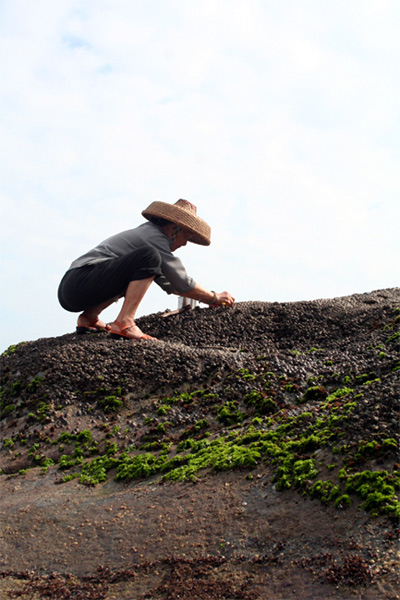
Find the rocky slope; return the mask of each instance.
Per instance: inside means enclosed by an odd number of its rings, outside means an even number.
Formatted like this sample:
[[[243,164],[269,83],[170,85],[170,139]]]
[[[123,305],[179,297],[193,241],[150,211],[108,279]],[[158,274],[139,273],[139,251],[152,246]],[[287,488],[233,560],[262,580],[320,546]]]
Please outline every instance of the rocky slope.
[[[292,303],[245,302],[230,309],[198,309],[165,318],[158,313],[138,320],[142,329],[160,340],[144,342],[114,341],[106,334],[41,339],[9,348],[1,357],[0,538],[1,598],[179,599],[332,598],[399,598],[396,559],[399,506],[398,412],[400,393],[400,288],[340,298]]]

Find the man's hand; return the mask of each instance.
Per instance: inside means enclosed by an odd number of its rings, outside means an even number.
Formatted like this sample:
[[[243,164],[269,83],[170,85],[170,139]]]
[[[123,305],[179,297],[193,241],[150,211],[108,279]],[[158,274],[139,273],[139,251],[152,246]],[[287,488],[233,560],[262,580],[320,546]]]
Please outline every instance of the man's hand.
[[[216,298],[215,301],[209,306],[227,306],[229,307],[234,305],[235,299],[229,292],[225,291],[220,293],[216,294]]]

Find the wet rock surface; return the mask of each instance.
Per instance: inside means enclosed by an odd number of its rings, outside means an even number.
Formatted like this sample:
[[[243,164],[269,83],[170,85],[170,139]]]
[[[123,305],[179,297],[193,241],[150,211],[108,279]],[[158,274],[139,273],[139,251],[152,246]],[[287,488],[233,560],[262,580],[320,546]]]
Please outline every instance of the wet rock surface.
[[[1,598],[192,598],[388,598],[400,598],[397,579],[399,459],[400,288],[338,298],[294,303],[244,302],[231,309],[198,309],[163,318],[160,313],[138,319],[139,326],[160,341],[135,342],[110,339],[107,334],[80,336],[73,334],[23,343],[9,349],[1,356],[0,553]]]

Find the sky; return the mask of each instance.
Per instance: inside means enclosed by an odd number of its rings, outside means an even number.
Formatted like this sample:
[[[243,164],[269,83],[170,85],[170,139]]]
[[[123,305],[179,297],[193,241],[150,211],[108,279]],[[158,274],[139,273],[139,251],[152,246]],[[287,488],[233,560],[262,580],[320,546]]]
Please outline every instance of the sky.
[[[22,341],[58,336],[75,330],[77,314],[65,312],[56,300],[59,281],[73,260],[109,236],[142,223],[141,211],[155,200],[172,203],[183,197],[196,205],[200,216],[212,226],[212,243],[208,248],[190,244],[177,252],[191,277],[209,290],[228,291],[239,301],[289,302],[336,297],[399,286],[400,222],[400,35],[400,1],[394,0],[101,0],[0,0],[0,180],[1,240],[0,351]],[[136,316],[177,308],[177,300],[152,284]],[[121,306],[114,304],[103,313],[105,321],[113,321]]]

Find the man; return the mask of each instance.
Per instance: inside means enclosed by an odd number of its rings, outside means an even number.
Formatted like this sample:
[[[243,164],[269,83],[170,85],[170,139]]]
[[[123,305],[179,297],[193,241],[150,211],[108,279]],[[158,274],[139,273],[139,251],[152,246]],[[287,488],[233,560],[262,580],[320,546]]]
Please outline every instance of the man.
[[[218,294],[203,287],[188,276],[181,260],[173,255],[174,251],[190,242],[202,245],[209,245],[211,233],[209,225],[199,217],[195,206],[186,200],[180,199],[174,204],[155,201],[141,214],[149,221],[137,227],[112,236],[73,262],[61,281],[58,291],[59,301],[63,308],[71,312],[82,312],[78,318],[77,333],[83,333],[109,330],[112,337],[137,340],[154,339],[143,333],[135,323],[134,318],[139,305],[153,280],[166,292],[193,299],[215,306],[223,305],[232,306],[235,300],[232,295],[225,291]],[[124,302],[116,319],[110,327],[99,319],[100,312],[123,296]]]

